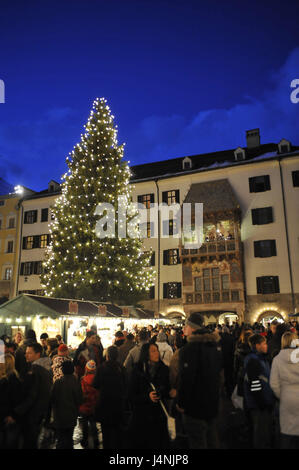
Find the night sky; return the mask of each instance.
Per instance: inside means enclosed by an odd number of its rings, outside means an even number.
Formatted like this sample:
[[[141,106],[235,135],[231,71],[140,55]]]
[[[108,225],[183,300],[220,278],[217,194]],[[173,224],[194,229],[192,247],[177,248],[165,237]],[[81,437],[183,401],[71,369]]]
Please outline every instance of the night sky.
[[[284,137],[299,146],[299,105],[290,101],[290,82],[299,77],[299,0],[236,1],[146,0],[0,0],[0,77],[5,83],[5,103],[0,105],[0,176],[13,184],[21,184],[36,190],[44,190],[51,179],[59,181],[66,168],[65,158],[79,140],[95,97],[103,97],[107,99],[119,128],[119,142],[126,142],[125,158],[135,164],[245,146],[245,131],[257,127],[261,129],[261,143],[278,142]]]

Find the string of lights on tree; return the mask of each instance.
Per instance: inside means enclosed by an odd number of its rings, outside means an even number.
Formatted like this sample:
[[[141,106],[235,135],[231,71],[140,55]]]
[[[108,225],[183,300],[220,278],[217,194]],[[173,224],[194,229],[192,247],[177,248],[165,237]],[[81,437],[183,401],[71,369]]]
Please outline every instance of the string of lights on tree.
[[[76,298],[123,303],[128,305],[144,297],[154,281],[154,271],[149,266],[151,253],[143,253],[141,238],[118,238],[118,223],[122,227],[129,222],[135,214],[127,215],[119,220],[117,208],[118,197],[122,196],[127,207],[132,200],[130,180],[131,173],[127,162],[123,160],[124,144],[118,146],[117,137],[117,127],[114,123],[114,118],[104,97],[94,101],[90,115],[80,142],[74,148],[67,158],[68,171],[62,177],[62,195],[56,199],[52,212],[54,217],[50,225],[51,242],[46,254],[46,259],[43,264],[45,270],[41,276],[42,285],[47,296]],[[113,205],[116,215],[115,238],[97,238],[96,233],[96,222],[100,217],[94,213],[98,203],[109,203]]]

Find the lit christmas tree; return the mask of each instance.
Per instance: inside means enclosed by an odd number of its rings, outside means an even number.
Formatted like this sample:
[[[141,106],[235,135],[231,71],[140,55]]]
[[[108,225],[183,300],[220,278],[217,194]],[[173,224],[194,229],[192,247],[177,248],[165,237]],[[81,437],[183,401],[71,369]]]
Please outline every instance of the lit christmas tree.
[[[44,264],[44,274],[40,277],[47,296],[105,301],[130,305],[142,299],[153,283],[154,273],[149,266],[150,254],[143,254],[141,238],[118,237],[118,224],[127,224],[133,216],[126,215],[118,221],[118,197],[122,196],[126,207],[131,203],[130,169],[123,159],[124,145],[117,146],[117,128],[114,124],[112,115],[105,99],[101,98],[94,101],[92,110],[80,142],[67,159],[68,171],[62,178],[62,195],[56,201],[52,211],[55,217],[50,226],[51,241]],[[96,233],[96,224],[101,217],[95,213],[99,203],[110,203],[116,209],[115,238],[99,238]]]

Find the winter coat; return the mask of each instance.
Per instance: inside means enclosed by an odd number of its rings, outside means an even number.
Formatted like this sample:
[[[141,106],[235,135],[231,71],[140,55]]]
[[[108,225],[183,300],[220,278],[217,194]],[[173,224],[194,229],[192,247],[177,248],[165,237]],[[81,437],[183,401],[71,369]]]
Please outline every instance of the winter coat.
[[[21,402],[15,407],[14,411],[17,416],[23,423],[36,425],[41,423],[42,419],[47,415],[49,405],[52,382],[52,378],[50,372],[40,365],[32,364],[24,379],[23,386],[23,396]]]
[[[85,373],[85,369],[86,363],[90,360],[94,360],[98,368],[102,361],[102,355],[101,357],[102,352],[99,346],[95,345],[91,345],[88,347],[85,340],[83,343],[81,343],[75,353],[74,360],[75,372],[80,379]]]
[[[171,359],[173,355],[173,351],[170,345],[166,342],[158,342],[157,340],[156,344],[158,347],[160,355],[161,360],[163,361],[165,365],[169,367]]]
[[[46,357],[41,357],[35,361],[34,360],[34,364],[39,365],[43,367],[47,370],[52,373],[51,366],[52,362],[50,358],[51,357],[44,356]]]
[[[135,342],[126,340],[122,345],[118,347],[118,356],[117,360],[119,363],[119,364],[123,365],[131,349],[135,347]]]
[[[124,420],[124,416],[125,404],[127,396],[127,387],[126,374],[124,368],[116,361],[112,361],[108,360],[101,365],[96,372],[93,384],[94,388],[99,391],[98,397],[95,409],[95,414],[96,420],[104,424],[121,424]]]
[[[73,373],[72,375],[66,375],[56,381],[53,386],[51,397],[51,401],[54,420],[54,427],[57,429],[68,429],[75,427],[79,413],[79,408],[82,401],[82,393],[80,383]]]
[[[12,374],[7,377],[0,380],[0,428],[4,423],[4,418],[11,416],[15,419],[16,417],[14,410],[16,406],[18,406],[22,399],[22,385],[20,381],[15,374]]]
[[[183,409],[186,415],[198,419],[207,420],[216,417],[218,413],[221,363],[222,362],[221,349],[219,342],[219,335],[209,332],[205,329],[196,331],[187,338],[187,344],[179,350],[179,381],[177,401],[179,407]]]
[[[176,389],[178,388],[179,365],[179,349],[177,349],[174,353],[171,359],[171,361],[169,367],[169,373],[170,383],[170,387]]]
[[[238,390],[237,388],[238,394],[239,396],[243,396],[244,392],[244,362],[247,355],[251,353],[251,349],[249,344],[240,342],[236,344],[236,348],[234,354],[234,366],[233,364],[234,370],[234,383],[237,384]]]
[[[80,407],[80,414],[84,416],[89,416],[93,415],[95,411],[95,407],[98,399],[99,392],[93,386],[93,382],[96,374],[88,373],[90,374],[84,375],[81,379],[81,386],[83,397],[83,402]]]
[[[123,364],[126,369],[129,378],[134,366],[138,363],[141,351],[142,345],[147,343],[145,342],[140,342],[140,343],[132,348],[129,352],[126,359]]]
[[[273,360],[270,378],[270,385],[276,397],[280,400],[279,407],[281,433],[291,435],[299,436],[299,363],[293,363],[290,356],[296,349],[283,349]]]
[[[71,361],[73,360],[69,357],[62,356],[56,355],[53,359],[51,369],[52,369],[53,379],[53,383],[60,378],[62,378],[64,375],[62,371],[62,364],[66,361]]]
[[[255,352],[252,352],[246,356],[244,363],[244,407],[249,410],[256,409],[262,410],[271,409],[274,405],[275,399],[269,383],[270,377],[270,366],[267,360],[267,355]]]
[[[129,397],[132,408],[132,417],[129,429],[129,438],[128,442],[129,448],[158,449],[169,448],[169,439],[167,425],[167,419],[159,402],[155,403],[151,401],[149,395],[152,390],[150,383],[154,385],[164,403],[169,397],[170,386],[169,381],[169,368],[160,360],[157,366],[153,376],[152,376],[145,370],[143,365],[139,363],[134,366],[130,379],[129,390]]]
[[[25,353],[26,353],[27,346],[31,345],[34,341],[31,339],[26,339],[17,349],[15,355],[15,367],[22,381],[25,377],[30,368],[30,364],[26,361]]]

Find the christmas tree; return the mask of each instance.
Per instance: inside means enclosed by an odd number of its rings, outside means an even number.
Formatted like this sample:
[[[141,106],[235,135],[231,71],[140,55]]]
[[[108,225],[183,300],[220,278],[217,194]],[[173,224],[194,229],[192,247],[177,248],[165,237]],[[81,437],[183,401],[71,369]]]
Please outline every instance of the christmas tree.
[[[42,285],[47,296],[105,301],[129,305],[143,299],[153,282],[154,273],[149,266],[150,254],[143,253],[141,238],[118,237],[118,224],[128,223],[133,216],[125,215],[127,220],[118,221],[118,197],[122,195],[122,201],[128,206],[131,201],[130,170],[127,162],[123,161],[124,145],[117,144],[117,127],[114,123],[112,115],[105,99],[101,98],[94,101],[92,110],[80,142],[74,148],[67,159],[68,171],[62,178],[62,195],[56,201],[52,211],[54,218],[50,225],[51,241],[44,264],[44,272],[41,277]],[[110,203],[115,209],[115,237],[98,238],[96,230],[97,222],[101,217],[95,213],[99,203]]]

